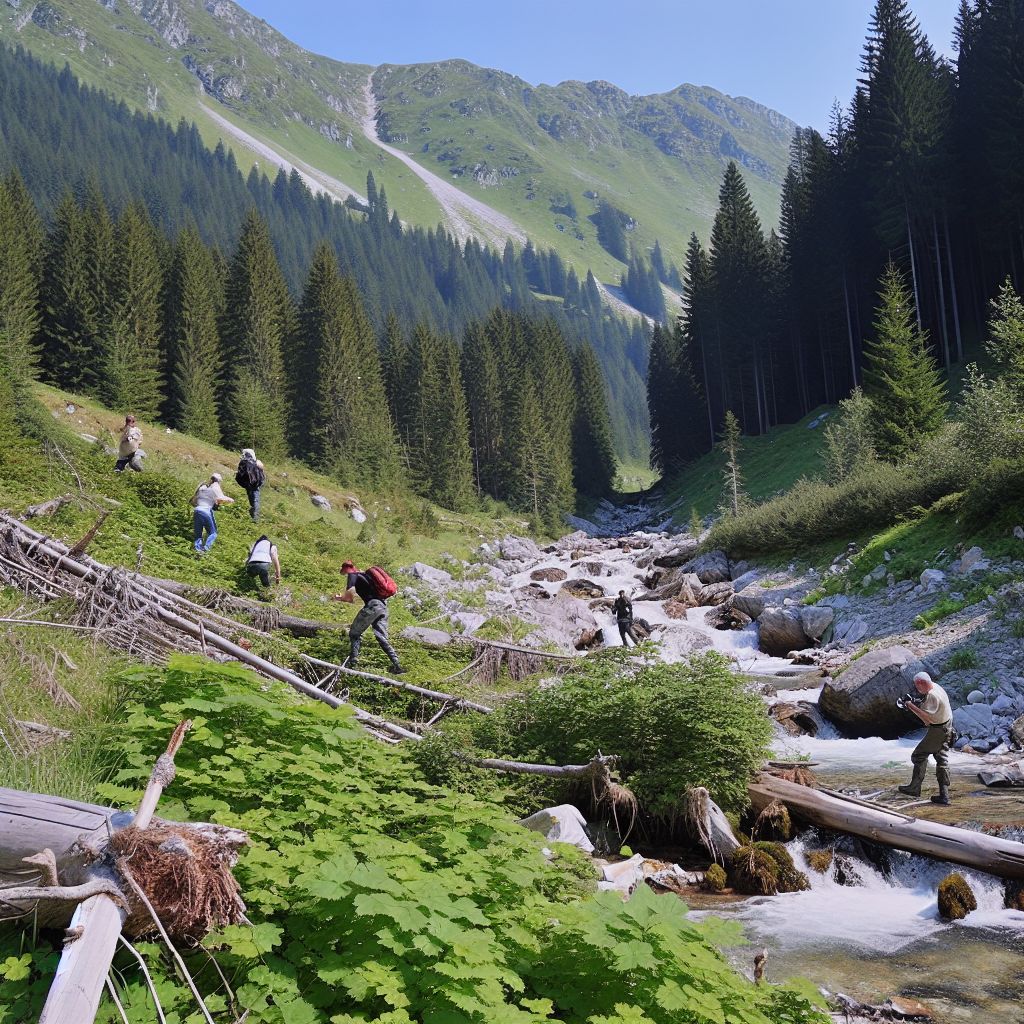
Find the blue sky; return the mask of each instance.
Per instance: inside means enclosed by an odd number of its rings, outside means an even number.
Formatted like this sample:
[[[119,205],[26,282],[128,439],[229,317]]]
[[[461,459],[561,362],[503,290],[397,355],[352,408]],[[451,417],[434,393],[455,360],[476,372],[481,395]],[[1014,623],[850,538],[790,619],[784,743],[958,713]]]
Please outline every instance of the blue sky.
[[[632,93],[664,92],[684,82],[712,86],[730,94],[749,96],[803,123],[825,128],[833,98],[846,102],[854,90],[860,53],[874,0],[585,0],[377,0],[376,4],[367,0],[242,0],[242,5],[304,47],[340,60],[371,64],[424,62],[456,57],[517,74],[532,84],[605,78]],[[911,0],[911,4],[937,51],[948,53],[957,0]]]

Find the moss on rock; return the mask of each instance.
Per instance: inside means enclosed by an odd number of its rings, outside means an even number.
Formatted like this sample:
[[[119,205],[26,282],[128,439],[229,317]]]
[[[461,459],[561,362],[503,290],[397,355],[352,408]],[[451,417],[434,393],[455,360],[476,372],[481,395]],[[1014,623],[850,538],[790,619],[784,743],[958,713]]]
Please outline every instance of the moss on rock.
[[[732,853],[730,876],[731,883],[738,892],[749,895],[774,895],[778,894],[779,865],[773,857],[753,844],[748,844],[740,847]]]
[[[706,870],[704,878],[704,888],[712,892],[719,892],[723,890],[727,883],[727,876],[725,871],[721,865],[714,863]]]
[[[833,851],[829,850],[814,850],[808,852],[806,856],[808,864],[812,871],[824,875],[830,871],[833,863]]]
[[[779,892],[794,892],[806,890],[810,888],[809,880],[805,874],[797,870],[791,856],[784,846],[778,842],[758,842],[753,844],[755,848],[773,859],[778,867],[778,876],[777,883]]]
[[[1016,910],[1024,912],[1024,882],[1017,880],[1011,880],[1006,883],[1004,894],[1004,906],[1009,909]]]
[[[961,874],[954,872],[946,876],[940,883],[938,887],[938,907],[940,916],[947,920],[961,920],[969,913],[977,908],[977,902],[974,894],[968,883]]]

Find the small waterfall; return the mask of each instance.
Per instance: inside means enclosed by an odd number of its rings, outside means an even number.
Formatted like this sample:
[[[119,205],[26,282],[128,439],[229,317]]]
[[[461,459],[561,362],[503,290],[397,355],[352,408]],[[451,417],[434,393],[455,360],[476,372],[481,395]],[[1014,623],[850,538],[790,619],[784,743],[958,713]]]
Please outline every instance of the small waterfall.
[[[891,953],[952,928],[1013,930],[1024,935],[1024,914],[1003,908],[1003,884],[999,879],[964,868],[895,850],[887,852],[885,871],[860,856],[855,841],[843,840],[834,847],[861,879],[863,885],[840,885],[831,870],[823,876],[809,868],[807,852],[825,847],[810,831],[787,845],[797,867],[806,873],[812,885],[809,891],[773,897],[758,897],[740,904],[734,914],[745,923],[750,934],[782,948],[814,947],[819,950],[839,947],[873,953]],[[940,880],[955,869],[972,885],[979,907],[960,922],[949,923],[938,918],[936,891]]]

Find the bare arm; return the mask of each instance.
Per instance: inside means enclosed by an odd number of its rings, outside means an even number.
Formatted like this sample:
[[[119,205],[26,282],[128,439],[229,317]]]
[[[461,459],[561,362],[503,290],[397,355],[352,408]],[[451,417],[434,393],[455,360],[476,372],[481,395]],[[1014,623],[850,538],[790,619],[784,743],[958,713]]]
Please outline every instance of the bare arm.
[[[271,559],[275,569],[276,582],[279,584],[281,581],[281,569],[278,552],[276,546],[271,548]]]

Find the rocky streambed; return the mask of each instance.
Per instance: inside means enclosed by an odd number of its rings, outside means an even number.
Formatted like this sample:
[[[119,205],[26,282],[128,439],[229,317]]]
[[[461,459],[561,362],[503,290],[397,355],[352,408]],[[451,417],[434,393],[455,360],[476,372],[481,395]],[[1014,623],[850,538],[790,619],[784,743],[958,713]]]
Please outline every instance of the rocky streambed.
[[[442,569],[420,565],[409,567],[417,581],[405,596],[414,603],[433,593],[456,630],[472,633],[491,618],[513,618],[529,629],[521,643],[567,651],[620,644],[610,605],[620,589],[631,596],[637,621],[655,643],[654,656],[672,663],[700,650],[717,649],[762,688],[777,723],[776,752],[781,759],[809,759],[824,785],[899,806],[911,802],[893,790],[908,777],[910,752],[920,736],[893,702],[909,689],[914,671],[924,667],[951,692],[962,737],[952,758],[954,803],[949,807],[915,803],[912,814],[974,827],[1006,827],[1024,823],[1024,789],[985,787],[978,772],[1002,770],[1024,756],[1024,667],[1021,642],[1012,635],[1024,605],[1024,562],[998,566],[1008,578],[998,595],[949,616],[926,630],[914,629],[914,619],[942,599],[968,589],[978,561],[975,552],[915,581],[884,580],[884,573],[862,583],[874,592],[843,594],[807,605],[803,601],[823,580],[813,571],[766,572],[718,553],[698,554],[698,539],[666,532],[665,512],[640,503],[626,508],[609,506],[548,548],[515,536],[482,545],[476,562]],[[844,847],[857,882],[808,871],[812,887],[806,892],[721,903],[716,912],[742,919],[751,938],[769,950],[769,976],[804,975],[822,986],[872,1003],[896,993],[926,1000],[941,1020],[1023,1021],[1018,1005],[1024,989],[1024,913],[1004,908],[1002,882],[968,871],[980,907],[959,923],[939,919],[934,889],[950,865],[899,853],[878,865],[872,851],[839,836],[804,836],[789,845],[798,866],[805,867],[811,845]],[[736,952],[737,963],[749,969],[750,952]]]

